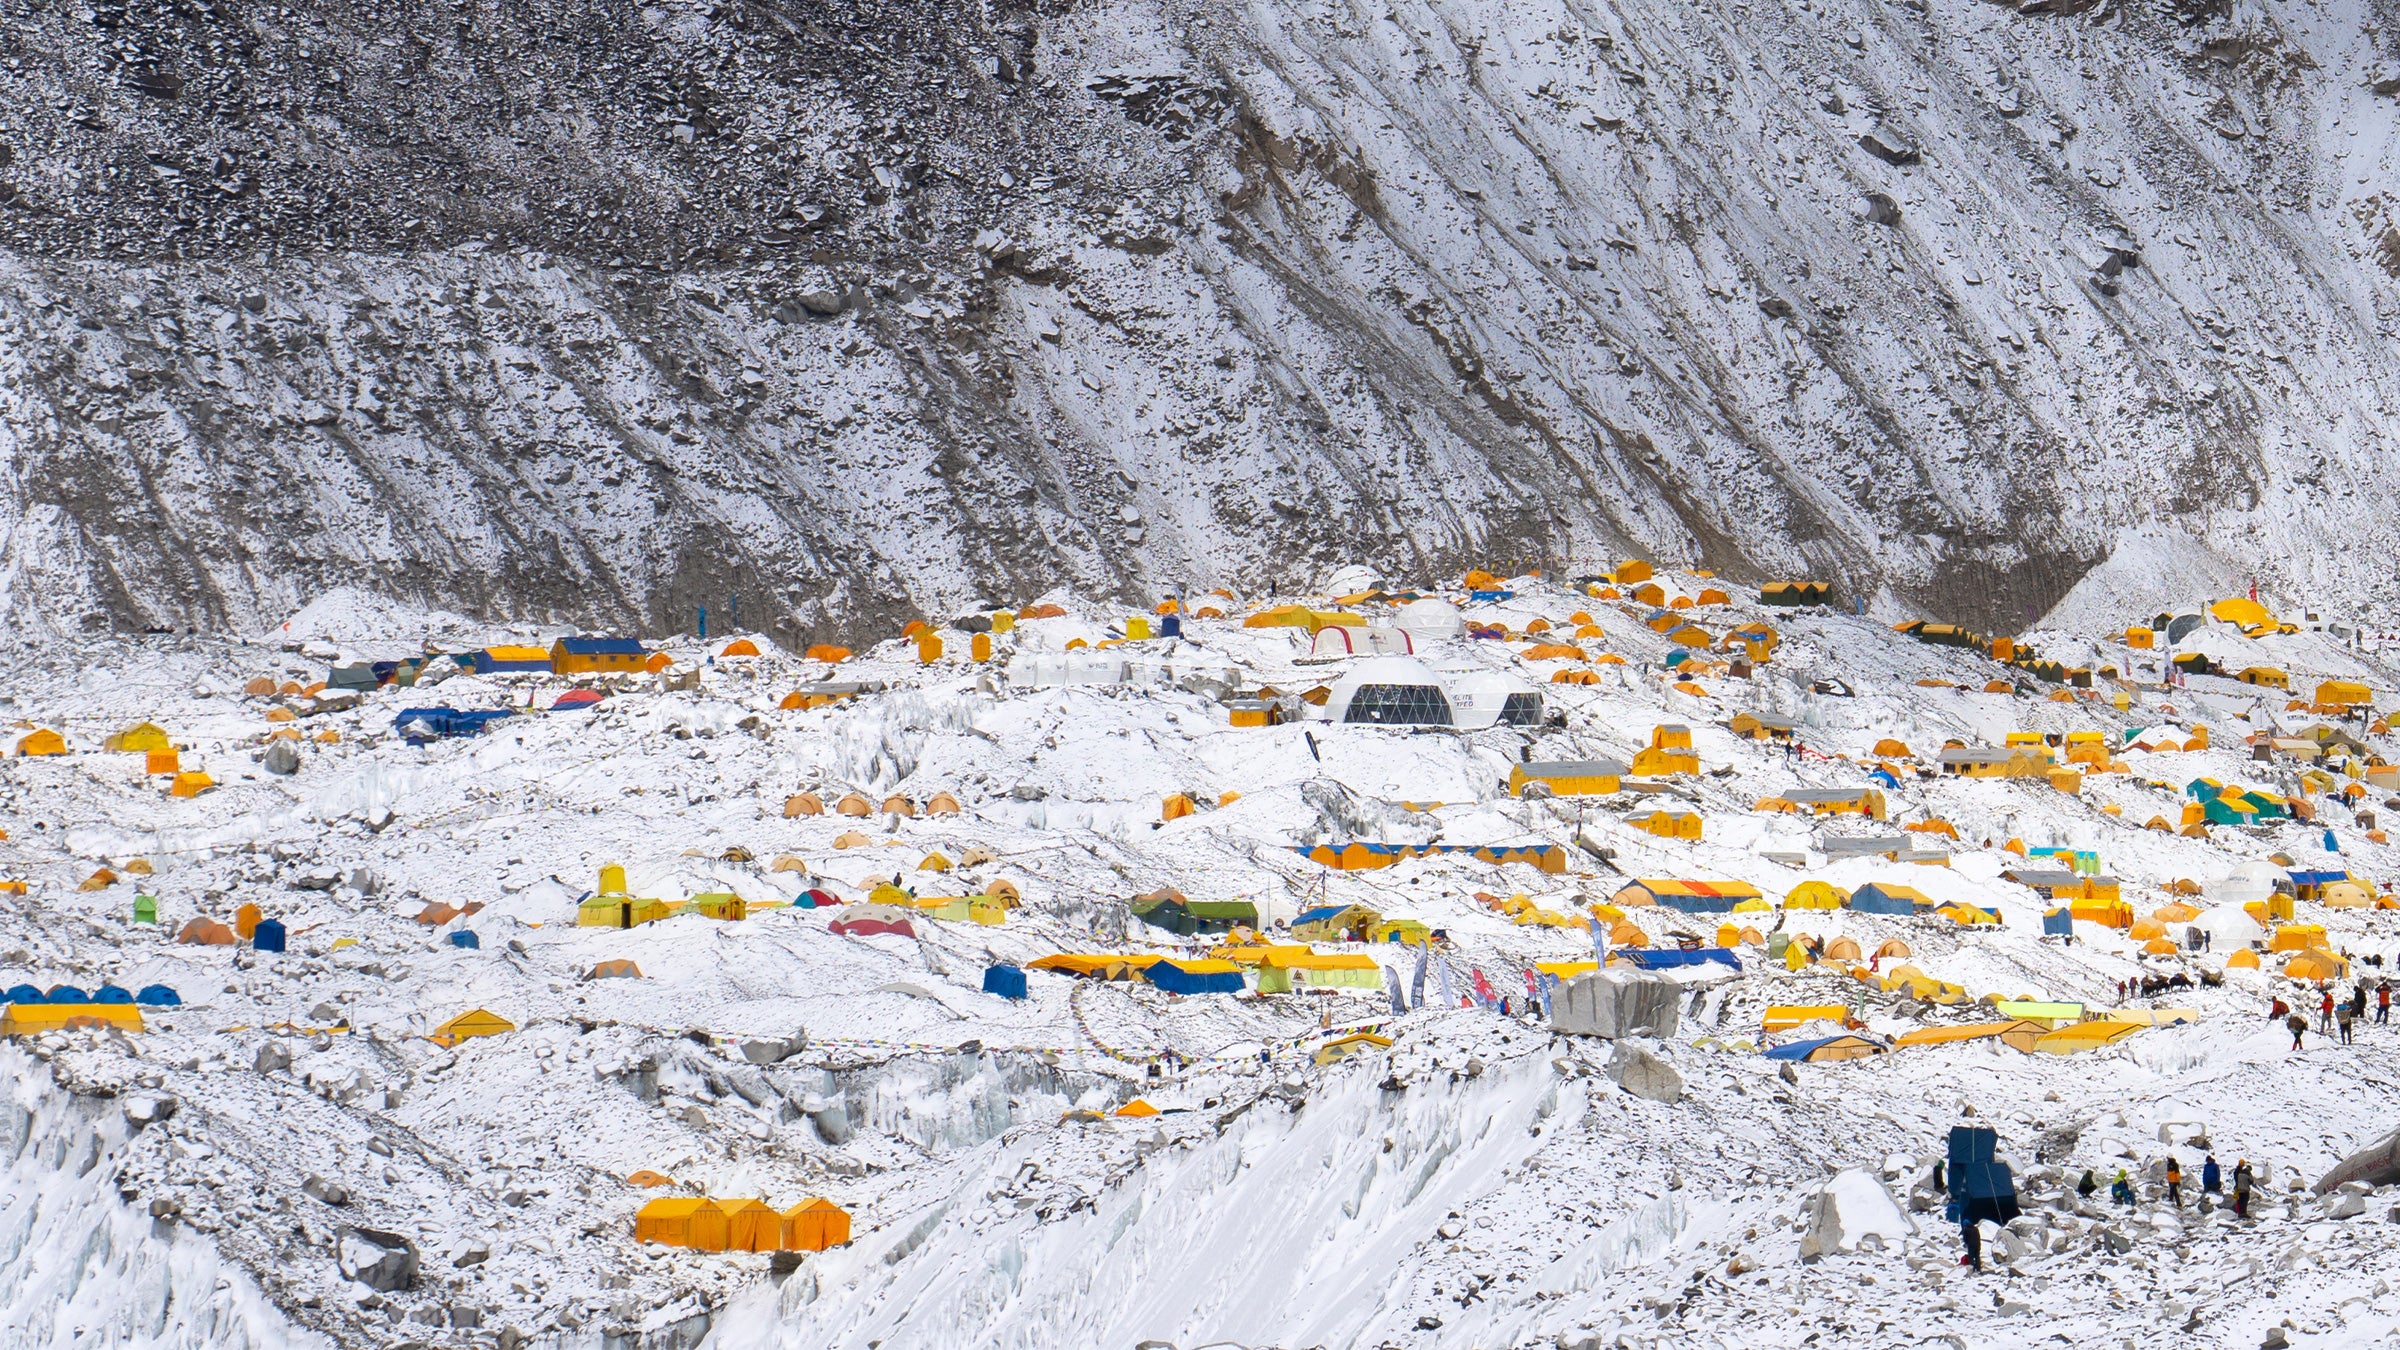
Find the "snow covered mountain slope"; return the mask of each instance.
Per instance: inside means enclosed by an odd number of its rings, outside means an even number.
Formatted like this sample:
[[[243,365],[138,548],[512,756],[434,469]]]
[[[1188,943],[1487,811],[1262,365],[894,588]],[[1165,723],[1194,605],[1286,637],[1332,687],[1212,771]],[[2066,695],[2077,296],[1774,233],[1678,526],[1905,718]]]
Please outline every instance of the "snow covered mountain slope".
[[[1738,575],[1823,574],[1881,605],[2016,629],[2137,531],[2166,532],[2279,594],[2358,606],[2389,596],[2390,514],[2377,511],[2395,383],[2392,283],[2400,271],[2383,9],[2359,3],[1748,0],[1272,3],[1117,0],[1061,6],[531,3],[438,14],[364,5],[61,6],[23,2],[0,34],[0,589],[19,629],[259,625],[338,582],[490,617],[553,617],[672,630],[739,595],[742,622],[791,643],[1049,587],[1146,594],[1165,582],[1289,583],[1353,557],[1416,573],[1468,562],[1587,567],[1628,547]],[[2127,586],[2173,578],[2179,550],[2134,549]]]

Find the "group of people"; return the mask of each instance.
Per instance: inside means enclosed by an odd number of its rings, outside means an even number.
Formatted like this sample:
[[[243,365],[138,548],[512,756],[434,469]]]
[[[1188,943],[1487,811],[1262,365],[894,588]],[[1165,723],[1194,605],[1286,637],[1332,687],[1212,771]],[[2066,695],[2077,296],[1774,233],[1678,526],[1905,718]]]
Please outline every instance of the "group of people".
[[[2232,1207],[2237,1217],[2247,1218],[2254,1185],[2254,1170],[2246,1158],[2238,1160],[2231,1177]],[[2223,1194],[2226,1177],[2212,1152],[2205,1156],[2201,1171],[2200,1194],[2204,1197]],[[2166,1157],[2164,1175],[2168,1199],[2178,1210],[2184,1206],[2183,1187],[2185,1176],[2178,1159],[2171,1154]],[[2137,1196],[2127,1169],[2119,1168],[2109,1184],[2110,1200],[2118,1205],[2130,1207],[2137,1203]],[[2087,1201],[2099,1190],[2094,1170],[2086,1169],[2076,1187],[2077,1193]],[[2203,1209],[2210,1203],[2202,1199]]]
[[[2353,984],[2348,998],[2337,1000],[2330,984],[2321,991],[2317,1005],[2318,1021],[2317,1030],[2320,1035],[2337,1037],[2341,1044],[2352,1044],[2355,1026],[2367,1020],[2370,995],[2368,983],[2363,980]],[[2271,1020],[2281,1020],[2293,1036],[2293,1049],[2301,1050],[2308,1023],[2306,1014],[2279,997],[2272,1000],[2268,1014]],[[2375,983],[2372,995],[2375,1024],[2388,1024],[2392,997],[2391,981],[2387,979]]]

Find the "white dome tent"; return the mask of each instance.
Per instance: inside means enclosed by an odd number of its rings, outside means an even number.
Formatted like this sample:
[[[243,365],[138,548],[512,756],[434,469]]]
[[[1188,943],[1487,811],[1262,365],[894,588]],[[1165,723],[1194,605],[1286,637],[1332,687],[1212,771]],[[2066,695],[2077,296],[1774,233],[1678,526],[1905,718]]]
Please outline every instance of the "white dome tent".
[[[1437,598],[1424,598],[1399,606],[1396,617],[1397,627],[1409,633],[1420,642],[1460,637],[1464,631],[1464,621],[1458,609],[1453,605]]]
[[[1375,656],[1358,661],[1330,686],[1327,701],[1313,716],[1338,723],[1405,726],[1445,726],[1474,731],[1499,724],[1538,725],[1542,716],[1541,694],[1529,684],[1501,672],[1439,673],[1413,657]]]
[[[1327,626],[1315,634],[1311,644],[1311,657],[1321,658],[1363,655],[1414,655],[1416,648],[1413,638],[1406,630],[1387,626],[1351,627],[1347,626]]]

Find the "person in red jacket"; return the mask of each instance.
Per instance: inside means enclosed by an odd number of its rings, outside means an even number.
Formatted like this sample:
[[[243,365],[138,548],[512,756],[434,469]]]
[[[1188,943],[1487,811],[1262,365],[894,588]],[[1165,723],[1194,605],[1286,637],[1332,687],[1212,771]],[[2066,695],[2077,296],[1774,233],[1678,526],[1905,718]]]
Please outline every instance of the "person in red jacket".
[[[2389,1011],[2391,1004],[2391,989],[2389,980],[2379,982],[2377,993],[2377,1009],[2375,1021],[2379,1024],[2386,1024],[2389,1020]]]

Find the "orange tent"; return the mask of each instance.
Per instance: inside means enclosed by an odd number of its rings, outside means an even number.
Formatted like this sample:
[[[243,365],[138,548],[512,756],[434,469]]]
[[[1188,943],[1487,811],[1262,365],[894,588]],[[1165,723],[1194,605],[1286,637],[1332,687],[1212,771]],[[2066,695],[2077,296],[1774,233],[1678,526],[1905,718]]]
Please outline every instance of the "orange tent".
[[[808,659],[833,663],[837,663],[849,659],[852,654],[850,649],[836,645],[819,643],[812,645],[806,649],[805,655]]]
[[[804,792],[787,798],[782,812],[787,819],[808,816],[819,816],[825,813],[825,807],[820,797],[814,792]]]
[[[755,657],[761,655],[760,650],[753,641],[743,638],[728,643],[719,653],[720,657]]]
[[[196,945],[235,946],[238,940],[232,928],[203,916],[189,920],[178,934],[177,941],[184,944]]]
[[[782,1245],[789,1250],[818,1251],[847,1244],[851,1238],[852,1216],[828,1200],[812,1197],[782,1214]]]

